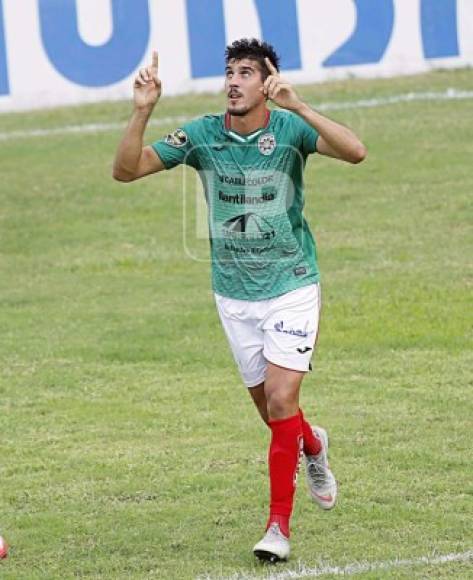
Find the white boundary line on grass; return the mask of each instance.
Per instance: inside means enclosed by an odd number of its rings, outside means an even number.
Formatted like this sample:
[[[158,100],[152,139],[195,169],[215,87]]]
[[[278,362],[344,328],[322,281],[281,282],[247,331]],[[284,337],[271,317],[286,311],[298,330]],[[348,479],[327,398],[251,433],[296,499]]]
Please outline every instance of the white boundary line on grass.
[[[450,88],[442,92],[412,92],[378,98],[339,102],[327,102],[314,105],[318,111],[342,110],[357,108],[373,108],[395,104],[419,101],[441,101],[473,99],[473,91],[467,91]],[[70,125],[54,128],[35,129],[0,132],[0,141],[7,141],[25,138],[56,136],[72,134],[101,133],[109,131],[123,130],[125,123],[97,123],[93,124]],[[187,116],[173,116],[164,118],[152,119],[149,124],[156,127],[180,124],[192,118]]]
[[[198,576],[197,580],[294,580],[304,578],[313,578],[326,575],[341,576],[351,576],[367,572],[380,571],[387,571],[402,567],[410,567],[422,565],[435,566],[455,562],[467,562],[473,559],[473,549],[462,553],[454,553],[443,555],[437,555],[425,556],[409,559],[401,559],[373,562],[356,562],[343,566],[336,566],[324,564],[314,568],[309,568],[300,562],[296,569],[262,575],[251,575],[243,573],[236,573],[230,576],[225,577],[203,576]]]

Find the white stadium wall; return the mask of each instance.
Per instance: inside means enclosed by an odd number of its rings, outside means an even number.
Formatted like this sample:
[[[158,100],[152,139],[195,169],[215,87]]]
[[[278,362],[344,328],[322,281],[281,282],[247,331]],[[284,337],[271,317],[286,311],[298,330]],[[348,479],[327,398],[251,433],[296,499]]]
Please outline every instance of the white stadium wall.
[[[165,94],[170,95],[193,91],[219,91],[223,85],[223,52],[226,44],[239,37],[254,36],[273,43],[282,56],[282,71],[292,82],[306,83],[350,76],[374,77],[416,73],[440,67],[460,67],[473,65],[473,0],[0,0],[0,111],[7,111],[102,100],[130,98],[132,77],[140,67],[148,63],[153,47],[160,52],[160,76],[163,81]]]

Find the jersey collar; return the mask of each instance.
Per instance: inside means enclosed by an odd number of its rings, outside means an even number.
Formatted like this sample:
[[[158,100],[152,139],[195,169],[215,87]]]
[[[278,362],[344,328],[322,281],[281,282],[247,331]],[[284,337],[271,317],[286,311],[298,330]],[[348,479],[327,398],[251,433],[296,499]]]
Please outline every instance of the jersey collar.
[[[231,115],[227,112],[225,113],[224,122],[225,129],[229,137],[239,142],[244,143],[248,143],[255,139],[259,135],[269,126],[271,111],[266,108],[264,124],[263,127],[247,135],[241,135],[231,129]]]

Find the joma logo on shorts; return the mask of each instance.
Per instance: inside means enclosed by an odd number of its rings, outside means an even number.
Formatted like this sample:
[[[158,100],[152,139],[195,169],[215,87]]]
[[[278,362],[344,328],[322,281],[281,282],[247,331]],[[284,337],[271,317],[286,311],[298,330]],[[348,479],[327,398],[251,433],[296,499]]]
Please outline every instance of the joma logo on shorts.
[[[280,322],[276,322],[274,325],[274,329],[278,332],[280,332],[292,335],[303,337],[307,337],[308,335],[307,331],[298,329],[285,329],[284,327],[284,323],[285,322],[281,321]]]

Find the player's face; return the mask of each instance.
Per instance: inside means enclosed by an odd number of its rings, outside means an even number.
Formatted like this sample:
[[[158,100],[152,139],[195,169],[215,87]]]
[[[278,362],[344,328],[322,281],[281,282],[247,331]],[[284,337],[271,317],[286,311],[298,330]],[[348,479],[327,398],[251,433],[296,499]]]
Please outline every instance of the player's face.
[[[255,61],[250,59],[243,59],[239,60],[232,60],[227,64],[225,74],[226,74],[225,87],[227,98],[227,110],[232,115],[243,116],[266,100],[264,95],[261,89],[263,85],[262,75],[259,64]]]

